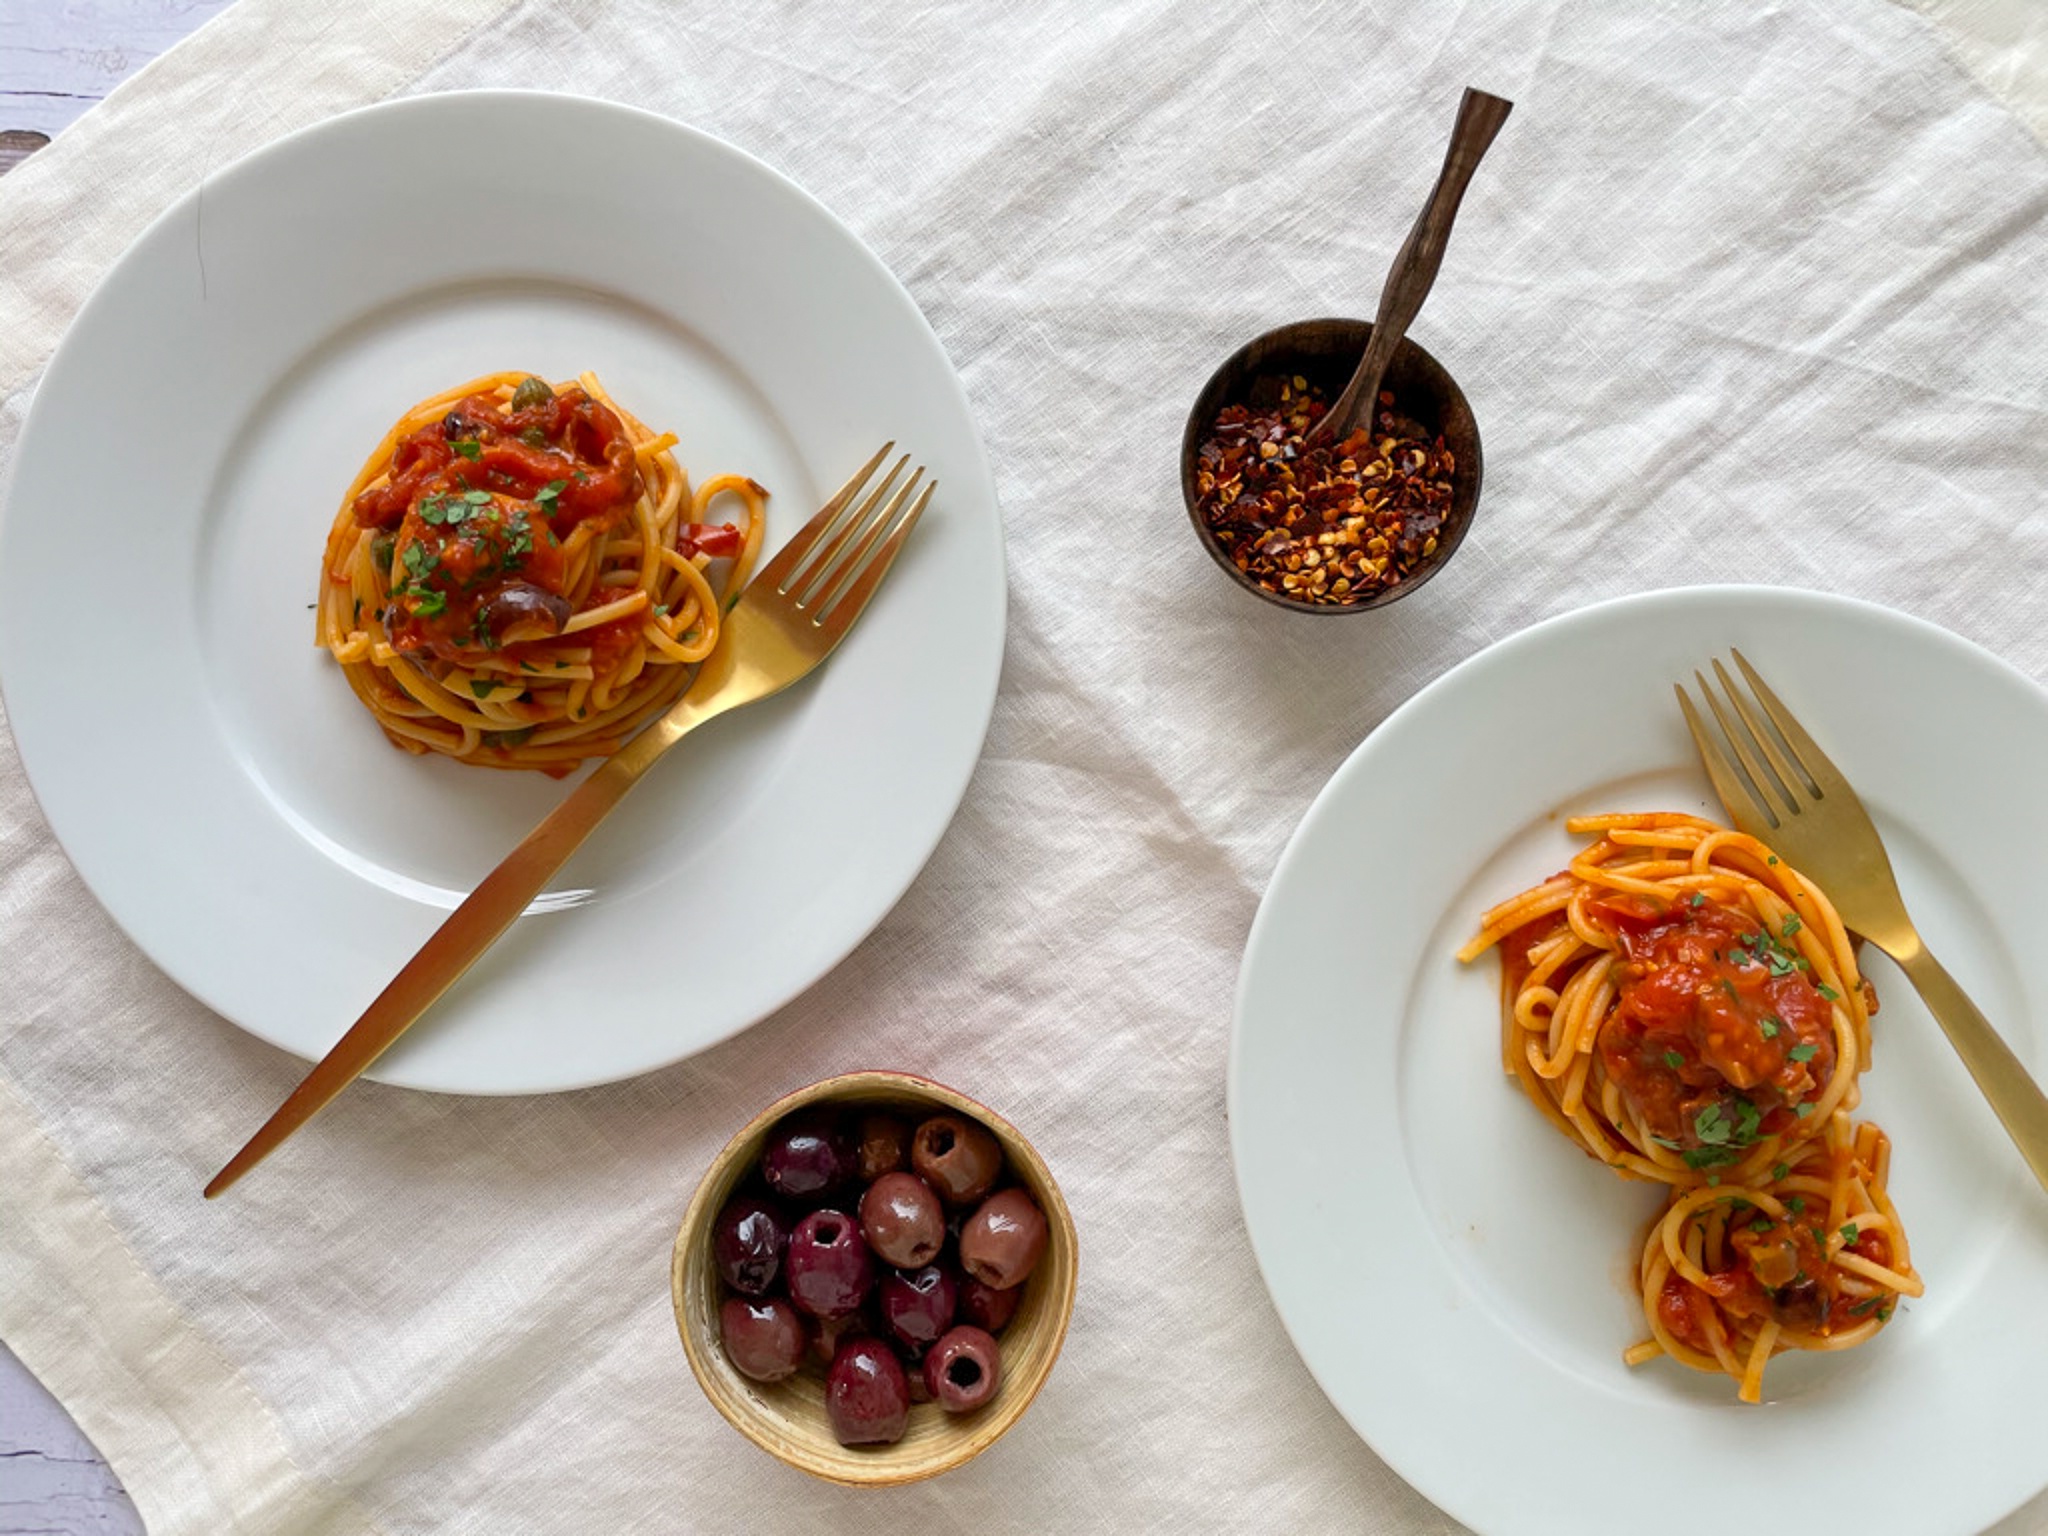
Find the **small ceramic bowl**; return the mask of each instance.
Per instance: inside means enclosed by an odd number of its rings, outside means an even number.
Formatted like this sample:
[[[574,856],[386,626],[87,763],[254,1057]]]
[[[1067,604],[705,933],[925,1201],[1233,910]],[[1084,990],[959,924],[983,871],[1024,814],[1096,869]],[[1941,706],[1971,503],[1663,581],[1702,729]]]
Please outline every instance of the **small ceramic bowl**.
[[[1396,409],[1434,436],[1440,434],[1455,458],[1451,503],[1432,556],[1398,584],[1360,602],[1343,606],[1305,603],[1268,590],[1236,567],[1214,536],[1197,507],[1198,450],[1223,406],[1244,401],[1254,381],[1263,376],[1302,376],[1327,401],[1343,392],[1373,330],[1369,321],[1319,318],[1283,326],[1254,338],[1222,364],[1199,395],[1185,427],[1181,458],[1184,504],[1200,544],[1233,581],[1257,597],[1291,612],[1314,615],[1353,614],[1386,607],[1422,586],[1449,562],[1465,536],[1478,505],[1483,466],[1478,430],[1468,401],[1448,372],[1414,340],[1403,339],[1381,386],[1395,394]]]
[[[748,1439],[789,1465],[831,1482],[854,1486],[891,1486],[925,1479],[964,1464],[999,1439],[1022,1415],[1048,1378],[1060,1350],[1073,1309],[1078,1269],[1076,1231],[1070,1211],[1044,1162],[1013,1125],[972,1099],[940,1084],[898,1072],[866,1071],[834,1077],[787,1095],[758,1114],[713,1160],[688,1207],[674,1245],[671,1274],[673,1310],[691,1368],[712,1405]],[[912,1406],[907,1433],[894,1445],[846,1447],[835,1439],[824,1407],[823,1372],[809,1365],[787,1381],[763,1385],[737,1372],[722,1347],[718,1314],[725,1292],[712,1258],[712,1229],[719,1212],[756,1166],[769,1128],[794,1110],[821,1105],[858,1109],[897,1109],[913,1120],[919,1112],[962,1114],[987,1127],[1001,1145],[1010,1177],[1029,1191],[1049,1224],[1046,1251],[1026,1283],[1019,1308],[1000,1336],[1003,1378],[993,1400],[974,1412],[952,1416],[930,1402]]]

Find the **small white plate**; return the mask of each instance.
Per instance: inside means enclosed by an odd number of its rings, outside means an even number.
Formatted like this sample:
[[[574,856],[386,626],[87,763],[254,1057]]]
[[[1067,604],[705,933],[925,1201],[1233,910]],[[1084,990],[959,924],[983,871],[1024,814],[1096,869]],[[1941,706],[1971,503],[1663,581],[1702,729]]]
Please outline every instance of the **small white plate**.
[[[660,766],[566,868],[553,889],[372,1074],[408,1086],[479,1094],[559,1090],[620,1078],[683,1058],[763,1017],[824,975],[886,915],[938,844],[979,756],[1001,665],[1006,579],[993,482],[962,390],[937,340],[902,287],[824,207],[749,156],[662,118],[607,103],[547,94],[490,92],[409,99],[344,116],[276,143],[208,181],[160,219],[112,269],[51,361],[21,440],[0,546],[0,646],[9,715],[36,794],[65,849],[99,899],[160,967],[221,1014],[302,1057],[323,1053],[456,903],[566,791],[562,782],[412,757],[390,747],[312,634],[323,541],[340,495],[384,430],[420,397],[492,369],[525,368],[556,379],[590,369],[643,421],[675,432],[692,477],[741,471],[769,487],[771,550],[887,438],[931,468],[940,493],[873,608],[818,678],[709,726]]]
[[[1564,866],[1574,845],[1561,819],[1589,810],[1678,810],[1719,816],[1670,691],[1710,657],[1740,646],[1858,787],[1880,825],[1921,931],[2038,1076],[2046,1072],[2043,977],[2025,962],[2048,930],[2047,694],[1986,652],[1927,624],[1844,598],[1761,588],[1701,588],[1609,602],[1532,628],[1460,665],[1405,704],[1357,749],[1310,808],[1279,864],[1246,946],[1231,1047],[1229,1107],[1240,1198],[1265,1279],[1297,1348],[1334,1405],[1389,1464],[1448,1512],[1490,1536],[1786,1529],[1976,1532],[2048,1484],[2048,1197],[2035,1185],[1909,985],[1880,955],[1864,951],[1881,1003],[1863,1109],[1893,1136],[1893,1190],[1928,1291],[1867,1347],[1833,1356],[1781,1356],[1768,1367],[1763,1406],[1738,1405],[1734,1383],[1661,1360],[1631,1371],[1620,1355],[1645,1332],[1632,1271],[1658,1192],[1617,1178],[1561,1139],[1501,1072],[1497,968],[1491,957],[1464,969],[1452,957],[1484,908]]]

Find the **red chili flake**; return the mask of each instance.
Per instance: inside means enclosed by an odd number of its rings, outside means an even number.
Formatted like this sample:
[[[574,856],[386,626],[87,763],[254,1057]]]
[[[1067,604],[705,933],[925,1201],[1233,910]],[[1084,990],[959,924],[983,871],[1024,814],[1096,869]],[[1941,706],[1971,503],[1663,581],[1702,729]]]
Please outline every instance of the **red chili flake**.
[[[1307,448],[1304,436],[1326,411],[1326,402],[1300,377],[1258,381],[1252,398],[1277,398],[1277,405],[1257,410],[1242,404],[1225,407],[1198,449],[1197,510],[1230,561],[1266,591],[1314,606],[1353,606],[1415,575],[1436,552],[1438,536],[1450,509],[1455,460],[1443,440],[1404,435],[1398,430],[1392,393],[1379,394],[1376,433],[1360,427],[1339,443]]]

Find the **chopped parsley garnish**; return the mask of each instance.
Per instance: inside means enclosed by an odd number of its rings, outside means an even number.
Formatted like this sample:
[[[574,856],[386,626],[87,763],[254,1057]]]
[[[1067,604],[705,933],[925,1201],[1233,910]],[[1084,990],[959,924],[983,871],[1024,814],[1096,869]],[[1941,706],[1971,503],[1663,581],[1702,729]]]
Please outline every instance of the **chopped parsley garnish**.
[[[1717,1101],[1708,1104],[1697,1113],[1693,1128],[1696,1136],[1702,1143],[1710,1145],[1722,1145],[1729,1141],[1734,1129],[1721,1103]]]
[[[472,506],[484,506],[489,504],[493,499],[490,492],[479,489],[471,489],[464,493],[463,500]]]
[[[1739,1160],[1739,1155],[1734,1149],[1723,1146],[1705,1146],[1685,1151],[1681,1157],[1686,1166],[1695,1170],[1729,1164]],[[1718,1179],[1710,1179],[1709,1183],[1718,1183]]]
[[[1775,1224],[1770,1218],[1760,1215],[1748,1224],[1751,1231],[1759,1234],[1771,1231]]]
[[[1775,1039],[1782,1029],[1782,1021],[1775,1016],[1767,1015],[1760,1020],[1759,1027],[1764,1039]]]
[[[535,495],[533,499],[544,515],[551,516],[555,513],[558,497],[567,485],[566,481],[558,479],[550,482],[541,488]]]
[[[482,678],[473,678],[469,684],[472,695],[478,699],[484,699],[499,688],[501,684],[494,681]]]
[[[486,745],[498,747],[514,747],[522,744],[530,738],[535,728],[529,726],[508,731],[483,733],[483,739]]]
[[[1720,985],[1730,998],[1739,1000],[1739,995],[1733,983],[1728,978],[1724,977],[1720,979]]]
[[[416,542],[407,546],[401,559],[408,573],[416,583],[421,582],[439,566],[439,559],[427,551],[423,545]]]
[[[1855,1304],[1849,1308],[1850,1315],[1860,1317],[1869,1315],[1874,1309],[1880,1305],[1882,1298],[1878,1296],[1873,1296]]]
[[[1805,1206],[1803,1197],[1795,1195],[1787,1198],[1784,1203],[1788,1212],[1793,1216],[1797,1216],[1803,1213]]]
[[[1817,989],[1822,998],[1830,1002],[1839,1001],[1840,994],[1826,984],[1820,984]]]
[[[1892,1313],[1892,1308],[1889,1304],[1879,1310],[1876,1315],[1880,1323],[1887,1322]]]
[[[1795,914],[1789,914],[1785,919],[1781,929],[1781,937],[1787,940],[1792,938],[1801,931],[1803,925],[1801,919]]]
[[[1814,1106],[1810,1103],[1803,1103],[1795,1107],[1795,1116],[1802,1120],[1811,1116]]]
[[[411,589],[414,600],[414,613],[416,617],[429,618],[437,616],[445,610],[447,600],[445,594],[439,591],[421,588]]]
[[[1669,1149],[1677,1149],[1680,1144],[1675,1140],[1651,1133],[1651,1140],[1655,1143]]]
[[[1689,904],[1692,908],[1696,909],[1704,905],[1706,901],[1706,895],[1702,892],[1694,892],[1689,899]]]
[[[1787,1177],[1790,1171],[1789,1166],[1786,1162],[1781,1161],[1773,1165],[1770,1175],[1773,1181],[1781,1181]]]
[[[1840,1229],[1840,1234],[1845,1245],[1853,1244],[1857,1241],[1859,1234],[1859,1229],[1856,1223],[1851,1222],[1843,1225]]]
[[[1775,866],[1779,864],[1779,860],[1774,854],[1766,857],[1768,866]]]
[[[1737,1145],[1750,1145],[1756,1140],[1760,1126],[1761,1113],[1748,1099],[1736,1099],[1737,1121],[1734,1139]]]
[[[480,459],[481,451],[481,443],[474,439],[454,441],[451,446],[456,453],[464,458],[473,462]]]
[[[1811,1060],[1817,1054],[1817,1045],[1810,1043],[1806,1043],[1791,1048],[1787,1054],[1789,1059],[1795,1062],[1803,1063]]]
[[[1666,1050],[1663,1054],[1663,1060],[1667,1067],[1675,1070],[1683,1066],[1684,1058],[1677,1050]]]

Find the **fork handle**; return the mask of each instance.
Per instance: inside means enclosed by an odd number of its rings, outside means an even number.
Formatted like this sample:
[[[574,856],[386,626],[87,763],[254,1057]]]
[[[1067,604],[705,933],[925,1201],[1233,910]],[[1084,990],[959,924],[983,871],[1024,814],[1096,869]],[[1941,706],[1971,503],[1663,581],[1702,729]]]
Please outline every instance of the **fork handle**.
[[[1893,955],[1947,1036],[1989,1104],[2044,1189],[2048,1189],[2048,1098],[1955,979],[1923,946],[1917,945],[1904,955]]]
[[[568,796],[463,900],[250,1140],[204,1189],[206,1198],[215,1197],[257,1164],[366,1070],[506,931],[657,758],[707,715],[685,718],[679,709],[660,723],[668,729],[648,729],[621,748]]]

